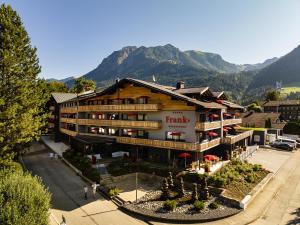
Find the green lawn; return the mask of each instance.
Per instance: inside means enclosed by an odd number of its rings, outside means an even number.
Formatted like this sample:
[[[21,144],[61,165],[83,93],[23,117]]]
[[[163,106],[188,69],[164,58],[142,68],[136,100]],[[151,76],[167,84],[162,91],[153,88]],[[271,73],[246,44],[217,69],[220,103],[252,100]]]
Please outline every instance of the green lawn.
[[[280,94],[285,96],[291,93],[292,92],[300,92],[300,87],[299,87],[293,86],[295,87],[284,87],[280,92]]]

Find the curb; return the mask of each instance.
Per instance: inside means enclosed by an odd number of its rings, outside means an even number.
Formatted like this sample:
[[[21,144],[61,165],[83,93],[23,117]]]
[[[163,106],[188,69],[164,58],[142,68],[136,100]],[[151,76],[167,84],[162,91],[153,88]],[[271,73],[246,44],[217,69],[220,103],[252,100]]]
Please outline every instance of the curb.
[[[270,180],[274,178],[274,173],[269,173],[267,176],[254,187],[251,192],[242,199],[239,204],[240,204],[240,207],[245,210],[247,207],[255,198],[264,188],[269,182]]]

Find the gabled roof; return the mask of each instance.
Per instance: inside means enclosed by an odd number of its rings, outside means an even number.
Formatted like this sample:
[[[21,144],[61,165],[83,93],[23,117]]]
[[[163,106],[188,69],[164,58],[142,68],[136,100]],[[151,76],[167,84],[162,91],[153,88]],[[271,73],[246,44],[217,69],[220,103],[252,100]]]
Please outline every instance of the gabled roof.
[[[253,125],[256,127],[264,128],[265,126],[265,121],[270,118],[271,122],[272,128],[279,129],[283,129],[284,125],[285,127],[286,122],[280,121],[280,113],[257,113],[253,112],[253,113],[244,114],[244,115],[242,119],[242,123],[245,127],[247,124],[251,126]]]
[[[175,89],[174,91],[181,94],[198,94],[202,95],[204,92],[209,91],[209,87],[196,87],[192,88],[185,88]]]
[[[228,99],[224,92],[222,91],[220,92],[212,92],[213,96],[218,99],[228,100],[226,99]]]
[[[300,100],[286,100],[282,101],[269,101],[263,104],[263,106],[274,106],[289,105],[300,105]]]
[[[52,93],[51,94],[51,95],[54,99],[56,102],[56,103],[60,103],[71,100],[71,99],[76,98],[77,94],[75,93],[60,93],[54,92]]]
[[[216,100],[217,102],[228,107],[228,108],[237,109],[244,109],[244,107],[235,103],[224,100]]]
[[[220,104],[213,102],[206,102],[197,100],[176,92],[170,89],[172,87],[160,85],[155,83],[145,81],[131,78],[124,78],[117,83],[100,92],[97,93],[98,96],[106,94],[114,90],[120,85],[121,85],[127,82],[142,86],[173,97],[187,102],[196,105],[206,108],[217,109],[219,109],[226,108]]]

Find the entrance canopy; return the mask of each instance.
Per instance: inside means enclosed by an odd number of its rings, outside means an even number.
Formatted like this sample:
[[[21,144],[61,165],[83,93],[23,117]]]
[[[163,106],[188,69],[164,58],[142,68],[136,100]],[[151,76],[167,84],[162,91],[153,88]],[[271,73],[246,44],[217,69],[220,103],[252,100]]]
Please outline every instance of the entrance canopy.
[[[99,144],[104,143],[102,144],[109,143],[115,143],[115,140],[111,138],[101,137],[97,137],[81,135],[78,135],[74,137],[74,139],[84,144]]]

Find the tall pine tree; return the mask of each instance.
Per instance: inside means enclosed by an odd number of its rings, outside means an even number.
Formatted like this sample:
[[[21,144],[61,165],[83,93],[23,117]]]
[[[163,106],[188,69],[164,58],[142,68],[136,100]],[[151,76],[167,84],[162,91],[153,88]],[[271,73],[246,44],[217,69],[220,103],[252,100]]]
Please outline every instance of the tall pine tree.
[[[30,39],[26,31],[18,14],[9,6],[2,4],[0,7],[0,162],[11,159],[15,155],[22,150],[24,146],[39,136],[41,127],[45,125],[45,122],[48,115],[44,113],[44,105],[48,97],[41,86],[38,77],[41,68],[36,53],[36,48],[31,46]]]

